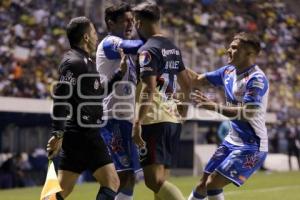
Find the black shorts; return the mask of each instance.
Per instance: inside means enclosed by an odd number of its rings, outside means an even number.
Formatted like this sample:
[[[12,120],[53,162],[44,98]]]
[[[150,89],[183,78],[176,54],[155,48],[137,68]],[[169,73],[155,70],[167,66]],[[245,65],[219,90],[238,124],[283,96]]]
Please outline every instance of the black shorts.
[[[140,160],[142,167],[153,164],[161,164],[168,168],[174,167],[178,161],[176,160],[177,156],[179,143],[181,130],[181,125],[182,124],[178,123],[163,122],[161,123],[146,125],[142,125],[142,137],[146,143],[146,147],[139,149]]]
[[[99,129],[93,128],[88,129],[82,128],[75,131],[66,131],[64,135],[62,146],[62,150],[60,154],[60,162],[59,169],[74,172],[79,174],[85,170],[88,169],[94,172],[99,168],[107,164],[112,163],[112,161],[107,148],[101,137],[100,138]]]

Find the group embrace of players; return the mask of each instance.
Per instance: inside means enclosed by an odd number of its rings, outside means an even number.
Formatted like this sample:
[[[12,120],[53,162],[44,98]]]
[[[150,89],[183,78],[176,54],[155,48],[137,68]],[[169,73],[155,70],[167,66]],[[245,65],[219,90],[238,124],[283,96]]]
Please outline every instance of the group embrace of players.
[[[97,45],[98,38],[94,25],[87,17],[72,18],[66,29],[71,48],[64,56],[59,67],[60,80],[54,89],[53,126],[53,134],[48,143],[49,158],[53,158],[61,149],[58,176],[63,191],[55,195],[58,200],[66,198],[71,192],[79,175],[88,168],[101,186],[95,200],[132,200],[135,181],[135,173],[142,168],[146,186],[153,191],[155,200],[181,200],[185,199],[180,190],[167,180],[170,168],[175,164],[181,129],[181,118],[186,115],[188,102],[192,102],[196,107],[221,113],[231,119],[231,128],[228,135],[212,157],[205,168],[203,176],[188,198],[190,200],[224,200],[223,188],[230,183],[240,186],[261,166],[266,157],[268,141],[265,123],[265,119],[268,91],[268,82],[264,74],[254,62],[261,48],[257,37],[247,33],[239,33],[235,35],[228,49],[228,64],[212,72],[198,74],[185,67],[179,49],[160,32],[160,11],[156,4],[142,3],[132,8],[129,4],[124,3],[108,7],[105,11],[105,20],[109,34]],[[208,85],[224,87],[227,105],[217,104],[206,97],[199,91]],[[182,92],[181,105],[175,97],[177,81]],[[96,50],[96,62],[92,57]]]

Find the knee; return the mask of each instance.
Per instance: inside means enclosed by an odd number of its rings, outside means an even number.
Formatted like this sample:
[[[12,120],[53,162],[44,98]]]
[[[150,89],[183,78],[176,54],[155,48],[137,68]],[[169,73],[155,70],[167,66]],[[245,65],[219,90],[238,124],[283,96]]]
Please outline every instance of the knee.
[[[108,180],[108,184],[112,190],[113,189],[115,191],[117,191],[119,188],[120,184],[120,180],[117,174],[111,174]]]
[[[61,192],[59,193],[61,197],[66,198],[68,195],[69,197],[69,195],[73,190],[74,187],[68,186],[70,187],[63,187]]]
[[[120,184],[120,189],[125,188],[133,189],[135,184],[135,177],[133,173],[120,174],[119,172],[118,176],[119,174]]]
[[[157,193],[158,193],[165,180],[163,178],[155,177],[150,177],[152,178],[148,178],[146,179],[145,177],[145,185],[154,192]]]
[[[205,185],[207,189],[207,190],[211,190],[218,189],[217,187],[218,187],[216,182],[214,178],[215,177],[213,173],[211,176],[210,175],[205,184]]]
[[[207,180],[201,180],[197,186],[196,189],[198,191],[206,191],[206,188]]]

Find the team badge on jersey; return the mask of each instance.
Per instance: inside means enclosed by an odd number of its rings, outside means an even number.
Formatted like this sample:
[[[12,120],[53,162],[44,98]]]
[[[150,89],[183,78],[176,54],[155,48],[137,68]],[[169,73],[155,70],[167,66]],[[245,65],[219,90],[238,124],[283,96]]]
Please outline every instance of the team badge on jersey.
[[[94,89],[97,90],[99,88],[100,84],[98,80],[96,79],[94,83]]]
[[[151,59],[151,54],[147,51],[142,51],[139,56],[139,63],[140,67],[143,67],[151,62],[152,58]]]

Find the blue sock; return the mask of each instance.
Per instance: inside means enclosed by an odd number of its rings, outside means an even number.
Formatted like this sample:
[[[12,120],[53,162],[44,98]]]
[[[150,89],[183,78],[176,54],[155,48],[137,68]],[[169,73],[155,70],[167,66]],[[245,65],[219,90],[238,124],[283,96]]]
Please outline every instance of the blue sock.
[[[212,196],[217,195],[223,192],[223,190],[221,189],[216,189],[214,190],[208,190],[207,193],[208,196]]]
[[[133,190],[128,188],[124,188],[120,190],[119,189],[119,193],[122,193],[128,196],[133,196]]]
[[[111,188],[105,187],[101,187],[98,192],[96,199],[97,200],[114,200],[117,193],[110,189]]]
[[[193,192],[193,196],[198,199],[203,199],[207,196],[202,195],[199,193],[194,189]]]

